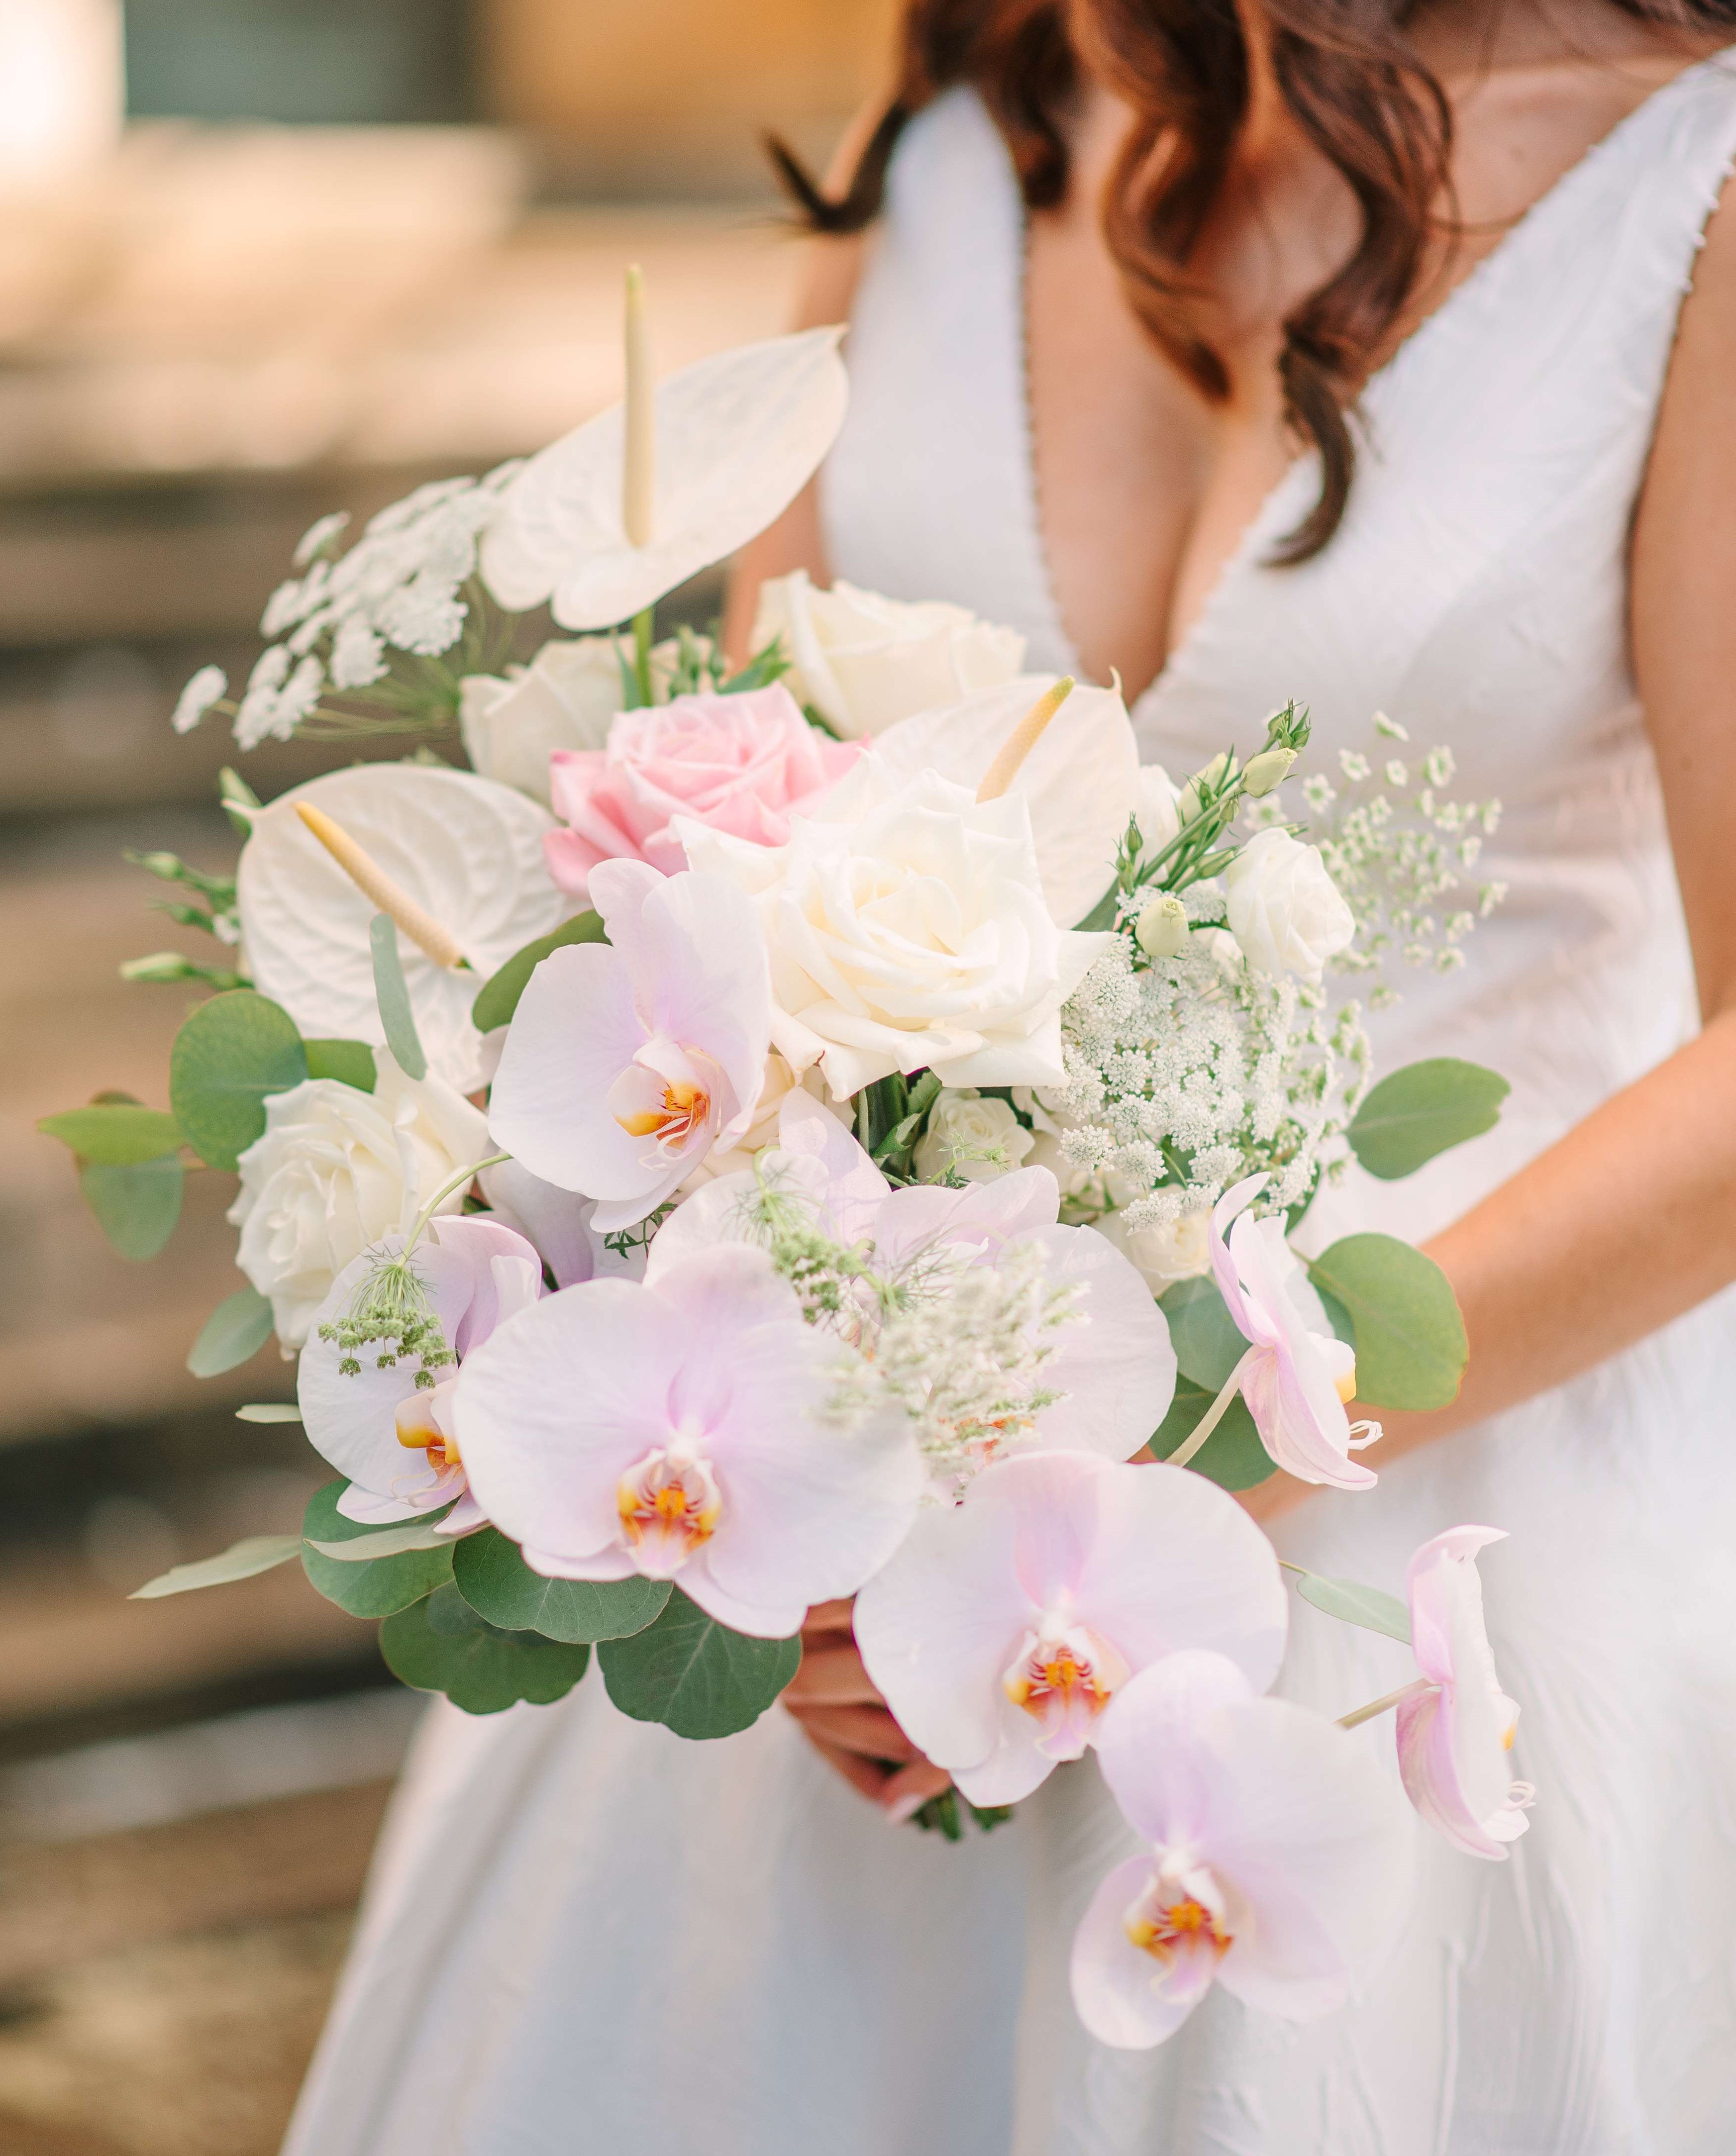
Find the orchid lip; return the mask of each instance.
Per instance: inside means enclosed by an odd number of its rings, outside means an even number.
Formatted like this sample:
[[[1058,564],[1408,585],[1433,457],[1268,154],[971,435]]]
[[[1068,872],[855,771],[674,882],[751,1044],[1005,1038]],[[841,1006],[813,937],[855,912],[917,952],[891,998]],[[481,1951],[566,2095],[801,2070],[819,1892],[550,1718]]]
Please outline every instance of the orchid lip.
[[[1158,1982],[1161,1987],[1184,1958],[1203,1948],[1220,1959],[1235,1942],[1235,1932],[1230,1920],[1228,1897],[1210,1868],[1192,1861],[1188,1851],[1159,1851],[1145,1887],[1124,1914],[1123,1927],[1129,1942],[1161,1964]]]
[[[722,1496],[711,1464],[689,1440],[676,1436],[667,1447],[654,1448],[621,1476],[616,1489],[621,1538],[638,1571],[650,1578],[672,1578],[712,1536],[723,1508]]]
[[[686,1154],[697,1143],[709,1144],[719,1120],[716,1106],[721,1089],[721,1075],[707,1056],[660,1037],[647,1041],[609,1090],[608,1107],[617,1125],[630,1137],[653,1140],[645,1159],[648,1166]]]
[[[1037,1748],[1058,1761],[1079,1758],[1089,1744],[1097,1720],[1130,1672],[1127,1662],[1113,1645],[1086,1625],[1070,1622],[1068,1611],[1046,1611],[1035,1628],[1026,1633],[1001,1681],[1005,1697],[1044,1726]]]

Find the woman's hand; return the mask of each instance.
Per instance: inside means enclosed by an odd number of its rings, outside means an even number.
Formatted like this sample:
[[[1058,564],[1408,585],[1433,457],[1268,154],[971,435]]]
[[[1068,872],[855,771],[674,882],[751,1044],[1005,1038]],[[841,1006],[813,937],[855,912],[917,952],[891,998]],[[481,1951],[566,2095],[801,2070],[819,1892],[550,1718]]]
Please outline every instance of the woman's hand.
[[[892,1824],[901,1823],[950,1786],[951,1776],[924,1758],[899,1727],[866,1672],[853,1639],[851,1602],[840,1599],[811,1609],[802,1630],[803,1658],[797,1674],[781,1697],[815,1750],[860,1794],[878,1804]]]

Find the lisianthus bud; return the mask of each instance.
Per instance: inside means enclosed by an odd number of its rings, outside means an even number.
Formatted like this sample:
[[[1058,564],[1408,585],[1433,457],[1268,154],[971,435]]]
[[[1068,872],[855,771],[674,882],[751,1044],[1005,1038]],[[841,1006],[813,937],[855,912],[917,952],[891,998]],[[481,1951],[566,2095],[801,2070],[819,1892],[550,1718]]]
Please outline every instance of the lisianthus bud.
[[[1286,747],[1272,747],[1253,757],[1246,767],[1243,775],[1244,790],[1248,795],[1258,798],[1272,792],[1283,782],[1297,760],[1296,751]]]
[[[1153,958],[1170,958],[1179,956],[1186,947],[1189,931],[1187,912],[1183,901],[1174,894],[1164,893],[1152,900],[1142,911],[1136,923],[1135,938],[1141,949]]]

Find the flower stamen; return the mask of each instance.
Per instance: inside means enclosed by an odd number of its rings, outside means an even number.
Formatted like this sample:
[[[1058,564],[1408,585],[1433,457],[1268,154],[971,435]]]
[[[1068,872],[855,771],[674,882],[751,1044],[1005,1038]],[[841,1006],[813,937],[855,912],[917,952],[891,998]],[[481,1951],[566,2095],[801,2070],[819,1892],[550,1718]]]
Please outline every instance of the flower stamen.
[[[711,1465],[679,1441],[667,1448],[655,1448],[627,1471],[618,1482],[617,1502],[623,1541],[640,1573],[651,1578],[671,1578],[713,1534],[722,1510],[722,1496]]]

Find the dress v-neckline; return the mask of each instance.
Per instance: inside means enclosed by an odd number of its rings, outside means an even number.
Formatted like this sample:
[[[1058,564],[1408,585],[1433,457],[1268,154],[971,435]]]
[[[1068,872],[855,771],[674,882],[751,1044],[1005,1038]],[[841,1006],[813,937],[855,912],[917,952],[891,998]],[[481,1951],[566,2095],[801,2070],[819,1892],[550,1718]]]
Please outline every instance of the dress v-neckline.
[[[1463,311],[1470,296],[1518,252],[1528,233],[1627,138],[1629,131],[1684,84],[1736,55],[1736,44],[1730,44],[1687,65],[1650,92],[1595,141],[1522,212],[1497,244],[1467,270],[1367,377],[1361,394],[1365,399],[1410,358],[1443,319]],[[1130,711],[1134,719],[1155,703],[1204,634],[1253,555],[1301,471],[1315,467],[1318,452],[1311,448],[1292,458],[1267,491],[1221,563],[1199,607],[1170,648],[1157,673],[1134,699]],[[1078,651],[1056,597],[1041,512],[1034,412],[1030,388],[1029,214],[1020,220],[1020,254],[1015,295],[1020,372],[1025,488],[1038,574],[1058,639],[1074,671],[1078,670]]]

